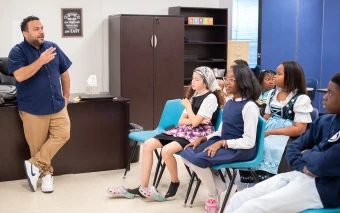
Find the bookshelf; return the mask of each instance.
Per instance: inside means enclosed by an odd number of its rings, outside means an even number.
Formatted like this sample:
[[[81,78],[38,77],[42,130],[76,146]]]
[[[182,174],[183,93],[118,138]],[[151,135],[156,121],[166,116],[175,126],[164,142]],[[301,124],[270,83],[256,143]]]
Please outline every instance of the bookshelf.
[[[190,56],[190,58],[186,57],[184,61],[184,85],[190,84],[193,70],[197,67],[202,66],[207,66],[211,68],[226,69],[227,50],[228,40],[228,8],[209,8],[187,7],[182,7],[179,6],[175,7],[170,7],[168,11],[169,15],[178,15],[184,17],[184,28],[185,32],[184,45],[184,56]],[[188,24],[188,17],[213,17],[213,25]]]

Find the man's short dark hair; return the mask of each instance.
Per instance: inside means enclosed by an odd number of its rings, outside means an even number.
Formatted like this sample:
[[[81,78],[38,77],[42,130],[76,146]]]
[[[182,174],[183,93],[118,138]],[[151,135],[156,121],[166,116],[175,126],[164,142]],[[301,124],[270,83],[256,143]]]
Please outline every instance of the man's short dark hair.
[[[338,85],[340,88],[340,73],[336,73],[332,78],[331,81]]]
[[[35,20],[39,20],[39,18],[34,16],[28,16],[27,18],[23,19],[23,22],[22,20],[20,27],[21,25],[21,30],[22,32],[27,31],[28,31],[28,22]]]

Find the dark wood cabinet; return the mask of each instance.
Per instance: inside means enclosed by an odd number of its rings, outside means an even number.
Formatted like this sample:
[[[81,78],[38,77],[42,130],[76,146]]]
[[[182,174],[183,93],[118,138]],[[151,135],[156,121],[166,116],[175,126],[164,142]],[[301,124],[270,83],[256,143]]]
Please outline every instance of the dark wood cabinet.
[[[129,100],[124,98],[119,97],[114,100],[86,101],[81,101],[78,103],[70,103],[67,107],[71,123],[71,135],[70,139],[58,152],[52,160],[52,165],[54,169],[54,175],[71,174],[119,169],[123,168],[127,165],[128,155],[130,148],[130,144],[128,139],[129,129]],[[30,154],[28,145],[25,139],[22,122],[19,116],[17,107],[13,106],[0,107],[0,128],[2,132],[0,141],[1,145],[0,154],[0,182],[26,178],[24,167],[24,161],[30,159]],[[79,94],[71,94],[71,100]]]
[[[168,99],[182,98],[183,91],[184,69],[184,48],[183,44],[184,34],[184,17],[174,16],[131,15],[114,15],[109,17],[109,90],[112,95],[122,96],[130,99],[130,118],[131,122],[139,124],[145,129],[151,129],[157,126],[165,103]]]
[[[182,7],[178,6],[176,7],[170,7],[168,11],[169,15],[180,15],[184,17],[185,33],[185,39],[184,44],[185,48],[184,53],[185,57],[184,78],[184,84],[186,85],[191,83],[192,73],[195,68],[201,66],[207,66],[211,68],[226,69],[227,57],[228,25],[227,27],[228,19],[228,8],[209,8],[187,7]],[[208,17],[213,18],[213,25],[195,24],[188,24],[188,17]]]

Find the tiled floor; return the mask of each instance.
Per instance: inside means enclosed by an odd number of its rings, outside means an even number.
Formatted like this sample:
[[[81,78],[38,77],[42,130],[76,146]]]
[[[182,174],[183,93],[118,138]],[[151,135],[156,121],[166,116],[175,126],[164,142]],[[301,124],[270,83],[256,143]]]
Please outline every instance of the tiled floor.
[[[187,187],[189,182],[189,176],[184,167],[180,159],[178,159],[179,171],[181,186],[175,198],[171,201],[161,202],[138,198],[131,199],[119,198],[110,198],[106,191],[109,186],[117,186],[122,185],[126,187],[138,187],[140,178],[140,163],[136,163],[132,164],[131,170],[128,174],[126,179],[121,179],[125,170],[119,170],[70,175],[56,176],[54,178],[55,192],[50,194],[45,194],[41,192],[40,185],[38,191],[34,193],[30,191],[27,180],[22,180],[6,182],[0,182],[0,213],[96,213],[161,213],[167,213],[196,212],[194,213],[205,212],[204,205],[207,198],[204,187],[205,186],[201,186],[194,203],[194,208],[184,208],[183,204]],[[158,188],[160,192],[165,193],[170,182],[168,174],[166,170]]]

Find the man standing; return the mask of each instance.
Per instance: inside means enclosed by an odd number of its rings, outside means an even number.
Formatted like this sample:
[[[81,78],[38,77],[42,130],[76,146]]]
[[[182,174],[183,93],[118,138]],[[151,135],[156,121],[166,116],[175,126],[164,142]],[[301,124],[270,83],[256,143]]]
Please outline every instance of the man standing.
[[[51,165],[51,160],[63,145],[69,140],[70,134],[70,122],[66,106],[68,101],[70,88],[70,79],[68,70],[72,63],[59,47],[54,43],[44,40],[44,32],[42,24],[38,18],[30,15],[21,22],[21,30],[25,40],[13,47],[9,54],[8,58],[9,72],[13,74],[16,79],[18,109],[21,118],[26,139],[30,149],[31,158],[24,162],[29,185],[32,191],[36,191],[39,177],[42,178],[41,192],[49,193],[53,192],[53,169]]]

